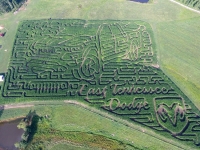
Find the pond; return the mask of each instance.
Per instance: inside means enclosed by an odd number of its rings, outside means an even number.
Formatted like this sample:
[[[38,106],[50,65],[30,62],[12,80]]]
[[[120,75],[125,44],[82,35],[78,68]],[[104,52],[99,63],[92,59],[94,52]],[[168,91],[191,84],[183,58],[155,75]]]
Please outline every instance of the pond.
[[[17,126],[21,120],[22,119],[16,119],[16,120],[8,122],[0,123],[0,150],[2,149],[5,150],[17,150],[14,145],[15,143],[20,141],[21,140],[21,136],[23,133],[24,132],[23,129],[18,129]]]
[[[148,3],[149,0],[131,0],[131,1],[143,3]]]

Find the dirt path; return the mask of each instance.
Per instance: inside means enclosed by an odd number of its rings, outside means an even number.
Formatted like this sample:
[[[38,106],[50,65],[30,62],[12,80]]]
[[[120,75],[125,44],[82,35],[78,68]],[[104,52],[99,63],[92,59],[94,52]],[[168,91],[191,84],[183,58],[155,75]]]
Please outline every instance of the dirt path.
[[[11,104],[9,105],[0,105],[0,110],[12,109],[17,108],[23,108],[32,107],[35,105],[27,104]]]
[[[185,8],[198,13],[200,14],[200,11],[196,10],[185,5],[174,0],[170,0],[170,1],[179,5]]]

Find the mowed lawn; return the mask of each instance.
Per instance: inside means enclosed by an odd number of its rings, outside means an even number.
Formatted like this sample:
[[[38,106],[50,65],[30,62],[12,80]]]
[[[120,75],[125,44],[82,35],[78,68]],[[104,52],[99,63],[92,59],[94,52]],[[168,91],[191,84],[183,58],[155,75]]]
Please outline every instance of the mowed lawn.
[[[196,105],[200,109],[200,92],[199,94],[200,88],[200,60],[199,62],[200,54],[200,18],[199,18],[194,18],[186,20],[174,21],[168,22],[167,24],[163,23],[158,24],[158,30],[157,30],[159,38],[157,38],[159,44],[158,44],[160,52],[160,62],[162,67],[164,71],[181,89]]]

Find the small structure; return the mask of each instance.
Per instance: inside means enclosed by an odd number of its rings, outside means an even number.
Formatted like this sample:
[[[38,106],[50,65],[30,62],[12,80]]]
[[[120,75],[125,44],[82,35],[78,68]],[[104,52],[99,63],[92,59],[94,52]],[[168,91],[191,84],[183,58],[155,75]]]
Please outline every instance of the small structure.
[[[0,33],[0,37],[4,37],[5,33]]]
[[[4,28],[4,27],[0,25],[0,30],[3,30]]]
[[[0,82],[4,81],[4,76],[2,75],[0,75]]]

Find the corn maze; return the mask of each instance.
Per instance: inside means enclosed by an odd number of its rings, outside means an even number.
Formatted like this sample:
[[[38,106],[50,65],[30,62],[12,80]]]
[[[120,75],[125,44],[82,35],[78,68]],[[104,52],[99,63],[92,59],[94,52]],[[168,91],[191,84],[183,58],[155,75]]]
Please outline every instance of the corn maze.
[[[175,0],[182,3],[190,7],[194,8],[198,10],[200,10],[200,0]]]
[[[142,21],[120,21],[114,20],[96,21],[74,20],[49,20],[44,20],[24,21],[19,25],[14,44],[9,67],[2,91],[2,95],[5,100],[15,98],[37,99],[39,98],[54,99],[58,98],[82,101],[115,115],[153,129],[157,132],[171,135],[175,138],[193,143],[198,147],[200,144],[200,118],[199,111],[184,94],[162,71],[157,64],[154,39],[150,25]]]

